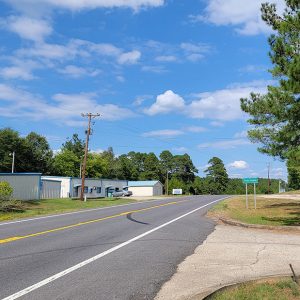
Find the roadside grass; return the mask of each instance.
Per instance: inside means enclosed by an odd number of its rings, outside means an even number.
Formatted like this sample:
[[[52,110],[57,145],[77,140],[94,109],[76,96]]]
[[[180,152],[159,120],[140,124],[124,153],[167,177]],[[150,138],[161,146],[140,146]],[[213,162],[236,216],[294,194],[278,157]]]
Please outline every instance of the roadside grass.
[[[244,283],[240,285],[234,287],[230,287],[221,291],[217,292],[210,296],[204,299],[209,300],[272,300],[293,300],[300,299],[300,289],[298,285],[291,279],[270,279],[266,280],[257,282]]]
[[[100,199],[89,199],[85,202],[77,199],[48,199],[36,201],[22,201],[22,210],[6,212],[0,212],[0,221],[4,221],[37,216],[62,213],[94,208],[125,204],[137,202],[135,200],[128,198],[102,198]]]
[[[257,197],[257,209],[254,210],[253,195],[249,195],[249,209],[246,209],[245,204],[245,196],[236,196],[232,198],[224,200],[216,205],[209,211],[208,216],[215,217],[221,217],[228,218],[250,224],[256,224],[278,226],[300,226],[300,200],[282,199]]]

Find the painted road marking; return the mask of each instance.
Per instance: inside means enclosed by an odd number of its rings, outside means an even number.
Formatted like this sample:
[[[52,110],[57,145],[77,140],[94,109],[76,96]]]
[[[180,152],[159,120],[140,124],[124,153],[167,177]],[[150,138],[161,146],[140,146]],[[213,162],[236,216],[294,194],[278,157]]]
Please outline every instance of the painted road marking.
[[[148,231],[129,240],[107,250],[97,255],[79,263],[67,269],[56,274],[41,281],[22,290],[1,300],[13,300],[21,297],[27,294],[60,278],[68,274],[89,264],[103,257],[140,239],[152,233],[173,223],[199,210],[212,204],[228,198],[229,197],[225,197],[211,202],[182,215]]]
[[[142,212],[145,211],[153,209],[171,205],[177,204],[188,201],[190,200],[184,200],[182,201],[177,201],[169,202],[164,204],[153,206],[146,208],[129,211],[97,219],[82,222],[65,226],[48,230],[43,231],[26,235],[22,236],[17,236],[9,237],[4,239],[0,239],[0,244],[2,244],[12,242],[18,240],[44,235],[49,233],[56,232],[64,230],[81,226],[98,222],[122,216],[132,213]]]
[[[0,226],[7,225],[32,221],[43,219],[58,217],[68,215],[83,213],[100,210],[104,210],[107,209],[120,207],[134,205],[145,203],[161,201],[166,200],[173,200],[173,198],[165,198],[161,199],[157,199],[151,200],[139,201],[132,203],[117,205],[104,207],[89,209],[85,209],[78,211],[69,212],[65,213],[50,215],[43,216],[39,217],[36,217],[28,219],[24,219],[15,221],[5,222],[6,223],[1,222],[0,225]]]

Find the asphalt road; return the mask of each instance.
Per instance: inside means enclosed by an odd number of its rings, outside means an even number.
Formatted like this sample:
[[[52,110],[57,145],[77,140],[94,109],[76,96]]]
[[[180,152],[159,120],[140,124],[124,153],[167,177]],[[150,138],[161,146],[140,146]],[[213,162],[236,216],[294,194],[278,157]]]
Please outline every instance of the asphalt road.
[[[98,299],[153,299],[163,283],[169,279],[174,273],[178,264],[194,251],[214,229],[214,225],[212,221],[204,217],[207,210],[225,196],[194,196],[163,200],[159,200],[68,214],[57,216],[39,218],[18,222],[0,223],[0,299]]]

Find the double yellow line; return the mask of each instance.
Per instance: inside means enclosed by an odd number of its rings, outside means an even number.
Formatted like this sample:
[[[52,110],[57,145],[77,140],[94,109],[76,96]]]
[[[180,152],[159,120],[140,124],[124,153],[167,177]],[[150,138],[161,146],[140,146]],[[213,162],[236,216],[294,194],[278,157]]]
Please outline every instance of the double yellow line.
[[[186,200],[184,201],[176,201],[150,207],[142,209],[134,210],[120,213],[120,214],[113,215],[101,218],[78,223],[65,226],[48,230],[35,233],[22,236],[16,236],[10,237],[3,239],[0,240],[0,244],[2,244],[9,243],[14,241],[28,238],[33,237],[44,235],[49,233],[61,231],[67,229],[73,228],[85,225],[100,222],[106,220],[115,218],[129,214],[146,211],[153,209],[171,205],[177,204],[181,202],[185,202]]]

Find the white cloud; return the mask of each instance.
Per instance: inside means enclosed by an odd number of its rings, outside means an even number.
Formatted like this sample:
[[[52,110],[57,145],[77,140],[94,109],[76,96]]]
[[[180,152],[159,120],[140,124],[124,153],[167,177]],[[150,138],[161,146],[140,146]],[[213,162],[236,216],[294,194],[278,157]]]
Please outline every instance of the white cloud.
[[[194,15],[190,16],[191,22],[201,22],[205,21],[219,26],[226,25],[234,26],[237,32],[243,35],[254,35],[262,33],[270,33],[270,28],[262,21],[260,9],[262,0],[253,0],[245,2],[238,0],[209,0],[206,8],[204,14],[200,15]],[[271,2],[277,4],[279,12],[282,13],[285,5],[284,0],[272,0]]]
[[[90,10],[100,8],[130,8],[136,10],[138,10],[144,7],[158,7],[164,5],[164,0],[62,0],[38,0],[38,4],[36,0],[7,0],[5,1],[14,6],[17,9],[28,14],[33,14],[44,13],[48,10],[53,9],[64,9],[74,11],[86,10]]]
[[[141,53],[139,51],[135,50],[132,51],[124,53],[121,54],[118,59],[119,64],[123,64],[122,65],[126,64],[130,65],[131,64],[136,64],[141,57]]]
[[[158,73],[156,74],[166,73],[167,71],[164,66],[143,66],[142,69],[142,71],[147,72]]]
[[[245,129],[245,131],[238,132],[233,136],[236,138],[247,138],[248,137],[248,133]]]
[[[4,21],[5,27],[9,30],[19,35],[21,38],[26,39],[37,42],[40,42],[44,40],[44,38],[52,33],[52,29],[51,25],[47,21],[40,19],[31,18],[24,16],[11,16]]]
[[[189,132],[195,133],[199,133],[207,131],[207,129],[203,127],[197,126],[189,126],[191,127],[186,127],[185,130]]]
[[[243,146],[251,144],[249,140],[243,139],[234,139],[230,140],[222,141],[203,143],[198,145],[199,150],[200,149],[205,148],[209,148],[224,149],[224,150],[228,149],[232,149]]]
[[[159,130],[151,131],[143,133],[142,137],[163,137],[168,138],[177,136],[185,134],[184,133],[184,132],[180,130],[165,129],[163,130]]]
[[[101,120],[105,120],[112,121],[127,118],[134,116],[133,112],[126,108],[123,108],[113,104],[105,104],[97,102],[97,94],[93,93],[69,94],[57,94],[52,97],[52,101],[47,101],[39,96],[31,94],[26,91],[10,85],[0,84],[0,116],[15,118],[26,118],[33,121],[46,119],[51,120],[71,126],[80,126],[85,124],[81,117],[81,113],[86,112],[91,108],[96,112],[101,113]]]
[[[3,67],[0,70],[0,76],[8,80],[10,79],[14,79],[31,80],[35,78],[37,78],[31,72],[35,69],[41,68],[41,65],[34,61],[30,60],[22,60],[14,58],[10,58],[10,60],[12,64],[11,66]]]
[[[164,114],[174,112],[185,114],[187,117],[199,119],[212,119],[216,122],[210,124],[214,126],[221,126],[221,122],[242,119],[244,116],[240,108],[240,98],[249,97],[251,92],[263,94],[267,91],[267,85],[271,82],[265,81],[252,81],[254,82],[239,84],[234,84],[222,90],[197,94],[192,95],[198,98],[190,103],[186,103],[182,97],[169,90],[158,96],[155,103],[148,108],[144,109],[145,113],[152,116],[158,114]]]
[[[184,99],[170,90],[169,90],[164,93],[160,95],[157,96],[156,101],[152,106],[144,110],[145,113],[152,116],[158,114],[163,114],[173,112],[180,112],[180,110],[184,109],[185,105],[185,103]]]
[[[155,59],[156,61],[161,62],[174,62],[178,60],[176,56],[174,55],[160,55],[162,56],[157,56]]]
[[[85,76],[95,77],[101,73],[101,71],[97,69],[93,70],[91,69],[87,69],[73,65],[68,65],[63,68],[64,69],[59,69],[58,72],[69,76],[75,78],[79,78]]]
[[[204,54],[208,53],[211,49],[211,48],[209,45],[205,44],[200,44],[202,43],[197,44],[189,43],[182,43],[180,46],[182,50],[184,50],[186,58],[190,61],[192,62],[196,62],[204,58]]]
[[[230,168],[237,169],[247,169],[249,166],[247,162],[245,161],[244,161],[240,160],[242,161],[235,161],[231,163],[228,164],[229,169]]]
[[[240,99],[245,97],[249,97],[251,92],[262,93],[266,93],[266,82],[253,82],[248,84],[237,85],[221,90],[217,90],[217,91],[198,94],[198,100],[194,100],[187,108],[187,112],[190,117],[195,118],[205,118],[212,119],[220,121],[227,121],[239,119],[243,118],[243,114],[240,108]]]
[[[223,127],[224,125],[225,124],[219,121],[213,121],[209,123],[211,124],[210,125],[214,127]]]
[[[185,147],[175,147],[174,146],[173,151],[181,153],[185,153],[189,150]]]

